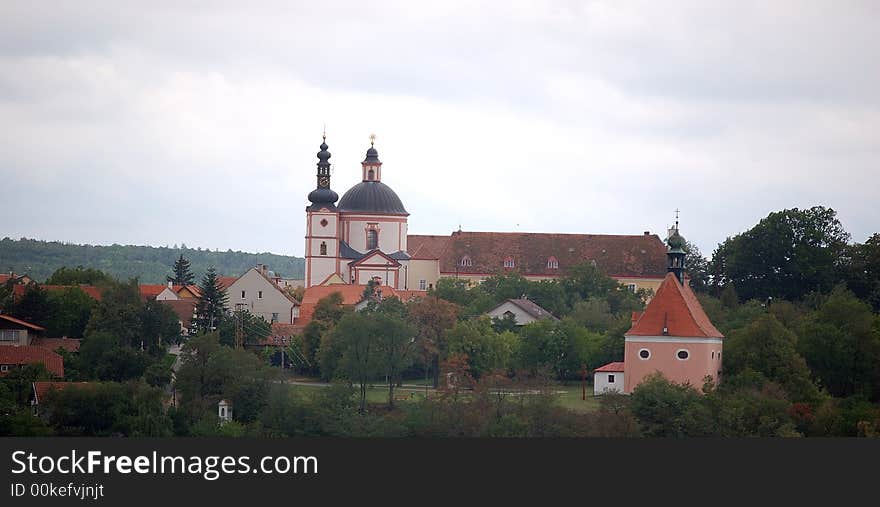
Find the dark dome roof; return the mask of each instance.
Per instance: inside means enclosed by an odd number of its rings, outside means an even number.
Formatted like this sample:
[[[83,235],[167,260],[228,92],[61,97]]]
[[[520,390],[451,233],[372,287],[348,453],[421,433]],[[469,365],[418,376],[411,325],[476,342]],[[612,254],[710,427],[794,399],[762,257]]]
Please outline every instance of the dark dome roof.
[[[363,181],[350,188],[343,196],[337,206],[340,211],[349,211],[396,214],[408,215],[400,199],[390,187],[379,181]]]
[[[317,188],[309,193],[308,200],[317,205],[320,204],[329,204],[331,205],[338,200],[338,194],[329,188]]]

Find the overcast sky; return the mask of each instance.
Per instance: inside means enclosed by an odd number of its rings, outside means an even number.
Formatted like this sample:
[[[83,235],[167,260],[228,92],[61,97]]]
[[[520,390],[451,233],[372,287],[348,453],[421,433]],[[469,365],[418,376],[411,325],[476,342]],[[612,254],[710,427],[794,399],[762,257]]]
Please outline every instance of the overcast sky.
[[[662,233],[680,207],[683,235],[709,255],[719,242],[750,227],[773,210],[816,205],[832,206],[856,242],[880,230],[878,163],[880,159],[880,2],[805,1],[657,2],[516,1],[284,2],[41,2],[30,0],[0,2],[0,174],[5,189],[1,236],[102,244],[174,245],[303,255],[306,196],[315,186],[316,155],[325,123],[333,164],[332,187],[340,194],[360,180],[360,162],[375,132],[385,181],[399,194],[409,212],[410,233],[447,234],[461,226],[464,230],[638,234],[645,230]]]

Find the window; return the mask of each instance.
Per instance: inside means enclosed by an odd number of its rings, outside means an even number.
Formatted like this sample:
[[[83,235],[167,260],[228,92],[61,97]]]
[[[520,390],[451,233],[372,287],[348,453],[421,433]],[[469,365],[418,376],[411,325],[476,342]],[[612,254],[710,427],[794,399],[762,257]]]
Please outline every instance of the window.
[[[378,248],[378,231],[374,229],[369,229],[371,230],[367,230],[366,241],[366,249],[371,250]]]
[[[245,299],[246,297],[246,291],[242,290],[241,293],[241,299]]]
[[[505,311],[503,315],[504,318],[510,318],[515,319],[515,314],[512,312],[508,310],[509,311]]]
[[[633,293],[635,293],[637,288],[637,285],[633,283],[631,283],[626,285],[627,290],[628,290]]]
[[[419,290],[426,290],[426,280],[422,279],[423,280],[419,280]]]
[[[551,256],[547,261],[547,268],[550,269],[558,269],[559,265],[558,266],[558,261],[555,257]]]
[[[608,383],[614,383],[615,381],[615,375],[613,374],[609,374],[608,377]]]
[[[711,356],[712,359],[716,358],[715,357],[715,353],[716,352],[712,351]]]
[[[649,359],[651,354],[649,350],[647,349],[640,349],[638,353],[640,359],[645,360]]]
[[[0,330],[0,341],[18,341],[19,331],[17,330]]]
[[[327,255],[327,247],[326,242],[322,242],[320,245],[320,255]]]
[[[263,297],[263,293],[262,291],[258,291],[258,299],[262,299]]]
[[[221,417],[225,417],[226,413],[226,411],[225,407],[221,407],[220,410],[220,415]]]
[[[375,177],[375,172],[373,169],[369,169],[367,175],[368,173],[368,180],[372,181]]]
[[[9,370],[9,366],[7,365],[0,365],[0,372],[6,372]]]
[[[463,267],[471,267],[473,264],[472,259],[468,256],[466,255],[461,258],[459,265]]]
[[[689,358],[689,351],[685,349],[680,349],[676,352],[676,356],[678,360],[682,360],[682,361],[690,359]]]
[[[509,256],[504,259],[504,260],[503,264],[504,268],[514,268],[515,266],[515,262],[513,258],[514,257]]]
[[[279,313],[273,311],[271,319],[271,323],[277,323],[279,319]]]

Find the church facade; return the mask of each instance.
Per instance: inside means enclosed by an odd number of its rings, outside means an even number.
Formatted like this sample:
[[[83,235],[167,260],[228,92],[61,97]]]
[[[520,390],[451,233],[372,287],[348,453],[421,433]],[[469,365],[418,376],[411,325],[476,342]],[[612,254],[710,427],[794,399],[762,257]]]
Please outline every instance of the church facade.
[[[589,261],[632,290],[645,289],[658,290],[666,273],[666,245],[656,234],[618,235],[473,232],[459,230],[447,235],[411,235],[408,231],[409,214],[397,194],[383,180],[383,167],[372,141],[361,164],[362,181],[345,192],[341,197],[331,189],[330,154],[325,136],[317,156],[316,188],[308,196],[310,203],[306,208],[305,265],[305,287],[335,284],[366,284],[371,280],[398,290],[427,291],[442,277],[458,277],[477,283],[488,276],[515,271],[532,280],[554,279],[565,275],[569,267]]]

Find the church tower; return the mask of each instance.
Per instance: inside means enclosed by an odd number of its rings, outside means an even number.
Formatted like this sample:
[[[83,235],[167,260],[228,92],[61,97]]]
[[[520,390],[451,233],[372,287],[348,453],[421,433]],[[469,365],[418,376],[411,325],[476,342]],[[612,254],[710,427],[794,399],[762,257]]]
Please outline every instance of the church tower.
[[[305,244],[305,287],[319,284],[328,277],[339,272],[339,212],[335,204],[339,195],[330,188],[330,166],[329,159],[331,155],[328,150],[325,134],[317,156],[319,160],[317,164],[317,188],[308,194],[308,198],[311,203],[306,209],[307,218]]]

